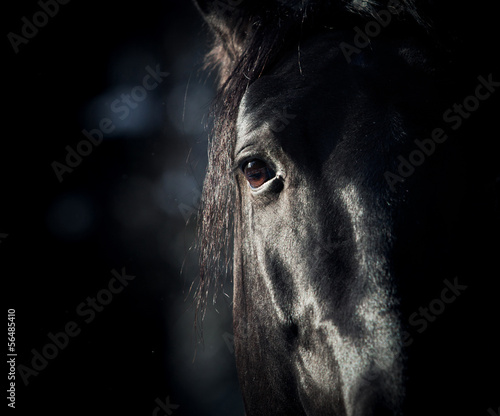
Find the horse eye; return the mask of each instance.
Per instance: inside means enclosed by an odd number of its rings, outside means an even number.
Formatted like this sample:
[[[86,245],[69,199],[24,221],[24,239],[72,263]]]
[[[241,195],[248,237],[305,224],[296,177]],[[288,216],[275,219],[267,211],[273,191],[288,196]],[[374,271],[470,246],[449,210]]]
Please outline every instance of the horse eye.
[[[261,186],[270,179],[275,176],[275,172],[264,162],[261,160],[255,159],[245,163],[242,167],[243,172],[251,188],[255,189]]]

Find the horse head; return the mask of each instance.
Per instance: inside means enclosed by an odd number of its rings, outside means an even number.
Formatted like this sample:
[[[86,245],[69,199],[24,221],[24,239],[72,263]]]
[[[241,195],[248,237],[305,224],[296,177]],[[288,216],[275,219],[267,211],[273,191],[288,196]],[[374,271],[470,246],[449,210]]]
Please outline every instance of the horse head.
[[[471,391],[450,372],[463,350],[458,349],[460,322],[453,322],[431,334],[422,334],[468,290],[477,262],[489,258],[484,233],[478,231],[477,221],[486,224],[492,219],[494,175],[479,158],[485,152],[467,146],[474,123],[466,119],[480,116],[452,106],[473,95],[468,107],[488,105],[500,77],[463,66],[456,70],[457,56],[446,41],[447,35],[434,30],[425,8],[420,9],[412,2],[389,2],[199,1],[198,6],[217,39],[207,59],[219,69],[219,96],[215,109],[216,123],[210,149],[202,219],[202,296],[209,286],[209,274],[228,242],[232,241],[234,292],[234,326],[236,362],[247,415],[389,415],[426,413],[434,400],[436,410],[449,409],[451,398]],[[464,248],[472,240],[481,242],[475,249]],[[476,375],[466,363],[461,366]]]

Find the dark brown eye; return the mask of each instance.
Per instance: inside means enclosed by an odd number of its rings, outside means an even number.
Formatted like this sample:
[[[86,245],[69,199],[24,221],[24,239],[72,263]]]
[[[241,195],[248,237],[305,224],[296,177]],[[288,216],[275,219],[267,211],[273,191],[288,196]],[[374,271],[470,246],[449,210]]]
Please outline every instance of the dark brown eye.
[[[251,188],[255,189],[261,186],[270,179],[274,177],[275,175],[274,171],[264,162],[262,160],[254,159],[244,164],[242,167],[243,172]]]

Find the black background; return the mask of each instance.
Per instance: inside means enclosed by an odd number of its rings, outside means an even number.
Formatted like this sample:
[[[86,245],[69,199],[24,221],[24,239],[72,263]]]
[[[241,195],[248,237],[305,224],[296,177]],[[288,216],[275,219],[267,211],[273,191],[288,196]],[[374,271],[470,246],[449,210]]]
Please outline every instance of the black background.
[[[24,16],[30,21],[41,9],[36,0],[8,4],[3,45],[5,73],[2,98],[4,122],[0,151],[0,276],[6,282],[4,314],[10,307],[16,309],[16,364],[32,368],[34,352],[41,353],[51,342],[48,334],[60,334],[71,321],[82,331],[76,336],[25,383],[16,373],[16,409],[10,413],[25,414],[162,415],[170,413],[158,408],[158,403],[170,401],[172,415],[236,415],[244,413],[236,378],[231,343],[231,289],[206,311],[204,344],[197,344],[190,288],[197,275],[196,254],[194,250],[196,213],[206,162],[207,133],[205,128],[208,106],[214,94],[214,80],[201,66],[208,44],[207,30],[191,1],[149,0],[131,3],[72,0],[60,8],[16,54],[8,38],[9,33],[21,34]],[[54,161],[65,163],[68,145],[73,149],[85,138],[81,129],[94,130],[103,118],[110,118],[116,128],[60,182],[52,167]],[[123,121],[110,110],[111,103],[141,84],[149,66],[170,73]],[[78,306],[108,287],[114,271],[136,277],[88,322],[77,311]],[[478,281],[473,296],[486,311],[493,311],[498,292],[494,273],[470,274],[470,283]],[[487,353],[495,348],[495,331],[482,331],[496,320],[486,312],[480,321],[472,320],[467,300],[453,316],[459,323],[482,322],[475,330],[482,342]],[[475,70],[476,61],[471,60],[472,76],[463,93],[470,94],[477,83],[475,76],[492,72]],[[479,366],[487,378],[497,378],[497,362]],[[477,124],[492,117],[496,109],[490,99],[487,112],[474,115]],[[483,59],[495,56],[489,47],[470,43]],[[430,328],[426,337],[448,325],[451,313]],[[484,25],[496,31],[496,15],[492,14]],[[478,403],[478,410],[496,405],[491,401]],[[479,143],[486,139],[470,135]],[[477,362],[466,358],[471,367]]]
[[[230,343],[230,293],[208,309],[204,345],[197,345],[190,288],[197,275],[196,254],[191,248],[195,240],[196,211],[206,162],[206,115],[215,83],[201,68],[208,41],[207,30],[190,1],[99,2],[74,0],[64,5],[15,53],[7,34],[12,32],[22,36],[23,15],[30,21],[41,8],[35,1],[9,3],[4,33],[5,80],[3,100],[5,125],[0,156],[2,172],[0,230],[1,277],[7,282],[5,314],[8,308],[16,309],[16,364],[31,368],[35,349],[40,354],[51,341],[48,335],[61,333],[69,322],[75,322],[80,330],[36,375],[29,375],[26,386],[18,372],[16,380],[16,413],[21,414],[170,414],[157,408],[159,401],[171,401],[173,415],[243,414]],[[92,130],[105,116],[111,119],[116,130],[110,134],[59,181],[51,164],[55,161],[66,164],[67,145],[74,149],[83,138],[82,129]],[[122,120],[109,109],[112,102],[141,84],[149,66],[170,74]],[[92,318],[78,313],[77,307],[108,287],[113,270],[136,277]]]

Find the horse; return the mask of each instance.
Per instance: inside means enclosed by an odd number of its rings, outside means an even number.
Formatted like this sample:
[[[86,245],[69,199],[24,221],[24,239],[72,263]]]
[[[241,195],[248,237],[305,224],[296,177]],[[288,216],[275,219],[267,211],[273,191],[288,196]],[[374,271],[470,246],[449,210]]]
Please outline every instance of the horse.
[[[326,415],[359,416],[442,414],[495,414],[498,399],[492,377],[498,378],[498,361],[492,336],[492,323],[495,317],[494,260],[498,252],[498,162],[495,158],[493,134],[500,86],[500,75],[493,56],[495,34],[490,2],[461,6],[452,3],[412,0],[316,0],[219,1],[196,0],[195,4],[211,33],[212,41],[205,66],[218,74],[218,93],[212,109],[214,127],[209,142],[208,166],[203,189],[199,233],[201,279],[196,294],[199,316],[203,316],[209,294],[219,288],[228,272],[233,278],[233,322],[236,364],[246,415]]]

